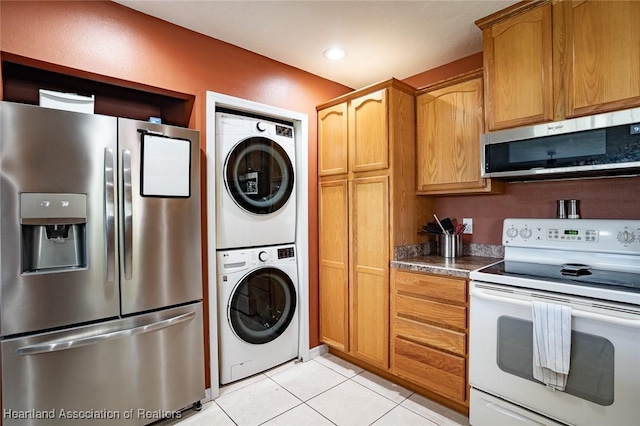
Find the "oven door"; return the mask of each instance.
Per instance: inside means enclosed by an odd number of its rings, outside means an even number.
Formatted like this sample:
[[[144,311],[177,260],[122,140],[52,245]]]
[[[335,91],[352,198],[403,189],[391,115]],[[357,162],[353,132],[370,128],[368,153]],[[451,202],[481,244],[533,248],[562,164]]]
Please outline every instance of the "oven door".
[[[523,290],[507,286],[481,283],[473,281],[471,285],[470,330],[470,383],[473,389],[491,394],[521,407],[564,423],[584,426],[595,425],[635,425],[640,417],[638,398],[640,384],[640,307],[612,303],[544,292]],[[531,303],[535,300],[572,306],[571,366],[565,391],[553,391],[533,378],[533,348]],[[497,424],[475,409],[472,401],[470,421],[474,426]],[[503,412],[514,412],[507,407]]]

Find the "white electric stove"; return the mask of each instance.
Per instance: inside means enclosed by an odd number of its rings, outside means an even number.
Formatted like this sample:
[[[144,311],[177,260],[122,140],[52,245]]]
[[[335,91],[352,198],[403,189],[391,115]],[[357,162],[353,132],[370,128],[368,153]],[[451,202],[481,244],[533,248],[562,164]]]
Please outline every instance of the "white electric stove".
[[[473,426],[530,424],[567,425],[631,425],[639,419],[640,366],[640,220],[532,219],[505,219],[502,238],[505,249],[505,260],[470,273],[470,379],[471,389],[470,422]],[[533,354],[531,305],[534,300],[572,307],[571,367],[565,392],[552,391],[533,377],[532,358]]]

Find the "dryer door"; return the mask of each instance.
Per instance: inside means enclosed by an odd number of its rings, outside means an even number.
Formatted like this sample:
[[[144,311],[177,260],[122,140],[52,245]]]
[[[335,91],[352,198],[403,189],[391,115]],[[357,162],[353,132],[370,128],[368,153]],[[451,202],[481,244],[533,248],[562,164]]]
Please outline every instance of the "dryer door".
[[[252,344],[262,344],[270,342],[278,338],[287,328],[295,316],[297,300],[296,290],[290,277],[280,269],[268,267],[252,271],[240,281],[232,293],[228,307],[228,317],[231,328],[236,335],[245,342]]]
[[[239,207],[251,213],[258,214],[270,214],[282,208],[288,202],[294,187],[294,171],[292,160],[283,148],[277,143],[270,139],[263,137],[252,137],[236,144],[230,152],[225,162],[225,183],[227,190]]]

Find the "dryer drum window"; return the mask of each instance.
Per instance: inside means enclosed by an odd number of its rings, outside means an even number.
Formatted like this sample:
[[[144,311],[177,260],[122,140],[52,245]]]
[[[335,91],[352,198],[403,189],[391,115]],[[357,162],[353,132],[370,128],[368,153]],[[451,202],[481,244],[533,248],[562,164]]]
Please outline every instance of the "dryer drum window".
[[[271,268],[262,268],[253,271],[240,281],[233,292],[228,308],[228,315],[232,330],[242,340],[252,344],[262,344],[270,342],[278,338],[287,328],[293,319],[296,309],[297,297],[294,285],[288,275],[279,269]]]
[[[272,140],[262,137],[252,137],[238,143],[230,152],[225,162],[225,183],[228,191],[238,206],[251,213],[260,214],[269,214],[278,210],[287,203],[294,187],[294,173],[292,163],[284,149]]]

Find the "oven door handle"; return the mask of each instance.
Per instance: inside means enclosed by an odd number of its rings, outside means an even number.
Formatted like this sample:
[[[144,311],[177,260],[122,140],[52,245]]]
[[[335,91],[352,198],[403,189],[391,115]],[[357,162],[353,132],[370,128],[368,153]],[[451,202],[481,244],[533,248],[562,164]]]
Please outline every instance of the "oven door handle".
[[[571,313],[573,317],[587,319],[622,326],[640,329],[640,319],[630,319],[622,318],[611,315],[607,315],[576,309],[572,307]],[[523,300],[489,294],[477,288],[472,288],[470,292],[471,296],[486,300],[510,304],[528,308],[531,309],[532,301]]]

